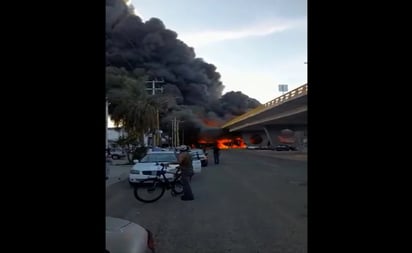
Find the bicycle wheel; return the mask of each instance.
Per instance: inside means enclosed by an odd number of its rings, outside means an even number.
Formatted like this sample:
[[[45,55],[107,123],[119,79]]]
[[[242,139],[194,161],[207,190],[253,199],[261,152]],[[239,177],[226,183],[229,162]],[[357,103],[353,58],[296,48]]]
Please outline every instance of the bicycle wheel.
[[[172,190],[174,194],[179,195],[179,194],[183,194],[183,184],[180,179],[178,179],[174,181],[173,184]]]
[[[156,178],[157,179],[147,179],[138,184],[134,187],[134,195],[136,199],[142,202],[149,203],[154,202],[161,198],[163,195],[165,191],[165,187],[162,181]]]

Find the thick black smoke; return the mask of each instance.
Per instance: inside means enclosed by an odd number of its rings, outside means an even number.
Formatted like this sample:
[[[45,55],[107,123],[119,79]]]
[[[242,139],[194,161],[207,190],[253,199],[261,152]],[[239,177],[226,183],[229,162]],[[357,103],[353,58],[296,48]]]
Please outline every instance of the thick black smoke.
[[[175,100],[172,106],[164,111],[162,117],[162,125],[166,125],[175,117],[185,121],[189,128],[205,130],[209,128],[213,128],[235,116],[239,115],[260,104],[257,100],[248,97],[240,92],[229,92],[222,96],[223,86],[215,66],[206,62],[202,58],[197,58],[193,49],[177,38],[177,33],[166,28],[162,21],[155,17],[145,22],[133,13],[133,8],[126,5],[123,0],[106,0],[106,65],[125,69],[131,71],[138,69],[143,69],[150,79],[163,80],[164,94]],[[209,121],[205,122],[206,117]]]
[[[231,91],[226,93],[219,99],[218,103],[212,105],[214,111],[221,117],[225,118],[230,117],[233,115],[237,116],[242,114],[251,109],[256,107],[260,105],[259,101],[255,99],[251,98],[244,94],[238,91],[238,92]]]

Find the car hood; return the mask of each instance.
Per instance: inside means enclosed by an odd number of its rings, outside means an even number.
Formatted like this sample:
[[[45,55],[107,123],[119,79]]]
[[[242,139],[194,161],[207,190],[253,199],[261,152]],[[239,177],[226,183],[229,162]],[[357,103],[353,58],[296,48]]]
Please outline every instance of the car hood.
[[[110,231],[112,232],[119,231],[123,228],[132,223],[131,222],[131,221],[126,220],[118,218],[110,217],[107,216],[106,219],[106,231]]]
[[[144,252],[147,248],[148,233],[146,229],[138,224],[132,222],[127,220],[106,216],[106,249],[113,253],[117,252],[128,253]]]
[[[162,166],[160,164],[156,163],[138,163],[134,165],[136,166],[131,167],[133,168],[132,169],[140,170],[142,171],[149,170],[153,171],[154,170],[161,170]],[[167,169],[168,171],[176,169],[177,165],[178,166],[177,162],[176,164],[169,164],[168,168]]]

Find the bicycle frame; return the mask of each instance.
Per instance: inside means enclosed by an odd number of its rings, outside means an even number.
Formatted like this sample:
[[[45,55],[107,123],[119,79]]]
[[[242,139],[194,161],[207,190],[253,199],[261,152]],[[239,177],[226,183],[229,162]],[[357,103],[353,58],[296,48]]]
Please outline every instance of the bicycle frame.
[[[171,189],[174,185],[177,180],[181,177],[181,174],[178,172],[180,171],[179,169],[175,172],[170,172],[166,171],[166,169],[168,166],[168,164],[165,164],[161,163],[162,168],[159,172],[158,170],[157,173],[156,177],[151,178],[147,178],[147,179],[143,181],[150,180],[158,180],[167,187],[165,188],[167,189]],[[173,180],[169,180],[165,175],[166,173],[173,174],[174,174],[174,176]],[[163,179],[163,180],[160,179],[164,178]]]

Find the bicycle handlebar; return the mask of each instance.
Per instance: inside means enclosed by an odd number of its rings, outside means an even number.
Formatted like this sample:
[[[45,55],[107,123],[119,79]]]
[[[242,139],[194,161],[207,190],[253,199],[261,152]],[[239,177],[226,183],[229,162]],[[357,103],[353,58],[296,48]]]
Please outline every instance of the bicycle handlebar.
[[[168,173],[168,174],[172,174],[176,175],[180,172],[181,172],[180,166],[177,166],[176,168],[176,172],[171,172],[166,170],[166,169],[169,165],[169,163],[160,163],[160,164],[162,167],[160,171],[158,171],[157,175],[159,175],[160,177],[160,175]]]

